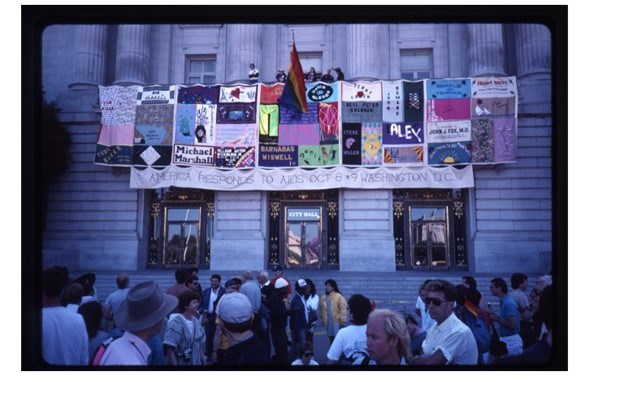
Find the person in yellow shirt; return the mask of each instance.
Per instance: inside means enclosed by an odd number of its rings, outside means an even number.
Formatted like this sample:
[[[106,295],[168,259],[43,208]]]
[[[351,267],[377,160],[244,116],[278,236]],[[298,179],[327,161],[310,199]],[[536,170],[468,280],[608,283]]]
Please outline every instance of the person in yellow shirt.
[[[327,333],[331,345],[339,329],[345,327],[347,320],[347,303],[344,297],[339,290],[336,281],[332,279],[328,279],[325,283],[325,292],[319,301],[318,313],[327,329]]]

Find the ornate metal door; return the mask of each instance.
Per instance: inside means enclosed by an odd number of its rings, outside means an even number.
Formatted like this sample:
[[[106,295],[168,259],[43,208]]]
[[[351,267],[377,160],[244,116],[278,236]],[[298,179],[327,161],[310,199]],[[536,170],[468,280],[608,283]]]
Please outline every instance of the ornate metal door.
[[[398,189],[393,191],[393,201],[395,252],[397,270],[442,270],[467,271],[465,208],[465,193],[460,189]]]
[[[214,192],[205,190],[176,188],[171,187],[167,189],[155,189],[151,191],[149,232],[150,236],[148,247],[147,267],[152,268],[163,267],[167,268],[185,265],[193,265],[203,268],[210,268],[210,246],[214,217]]]
[[[323,221],[322,210],[321,206],[305,207],[296,206],[291,208],[287,206],[286,209],[285,233],[286,239],[285,243],[286,247],[284,261],[288,268],[308,268],[319,269],[321,265],[323,256],[323,235],[322,231]]]
[[[338,190],[319,191],[274,192],[270,193],[269,210],[269,267],[281,265],[287,268],[314,269],[338,269]]]

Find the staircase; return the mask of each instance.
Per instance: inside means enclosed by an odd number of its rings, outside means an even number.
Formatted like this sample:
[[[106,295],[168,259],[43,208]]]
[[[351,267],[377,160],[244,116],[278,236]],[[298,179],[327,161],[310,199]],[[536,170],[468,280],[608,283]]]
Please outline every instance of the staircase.
[[[314,282],[319,298],[324,292],[324,282],[328,279],[334,279],[345,299],[356,293],[362,294],[374,300],[378,308],[387,308],[400,312],[408,312],[413,313],[419,287],[426,279],[445,279],[454,284],[459,284],[463,274],[435,273],[421,273],[400,271],[384,273],[364,272],[314,271],[295,271],[287,270],[283,273],[293,285],[300,278],[309,278]],[[143,270],[130,274],[130,286],[150,279],[156,281],[164,291],[175,283],[174,270]],[[96,272],[96,281],[97,299],[103,302],[110,293],[117,289],[115,280],[118,274],[108,271]],[[499,276],[506,280],[510,289],[509,275],[473,275],[477,281],[478,288],[485,297],[487,301],[492,303],[493,308],[497,308],[499,300],[491,295],[489,285],[492,278]],[[208,288],[210,276],[215,272],[207,270],[200,270],[199,279],[202,289]],[[222,277],[222,284],[230,278],[240,274],[240,272],[218,272]],[[529,287],[533,287],[538,275],[529,274]],[[81,273],[72,273],[71,278],[77,277]],[[274,276],[269,272],[269,278]]]

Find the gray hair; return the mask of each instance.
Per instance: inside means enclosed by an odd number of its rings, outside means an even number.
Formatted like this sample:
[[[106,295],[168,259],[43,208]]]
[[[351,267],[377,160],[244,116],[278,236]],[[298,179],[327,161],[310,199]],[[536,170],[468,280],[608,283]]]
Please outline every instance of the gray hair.
[[[263,281],[268,281],[269,279],[268,273],[266,270],[262,270],[258,272],[257,277],[258,281],[262,280]]]
[[[552,283],[552,277],[549,275],[545,275],[538,277],[536,283],[541,283],[545,286],[551,285]]]

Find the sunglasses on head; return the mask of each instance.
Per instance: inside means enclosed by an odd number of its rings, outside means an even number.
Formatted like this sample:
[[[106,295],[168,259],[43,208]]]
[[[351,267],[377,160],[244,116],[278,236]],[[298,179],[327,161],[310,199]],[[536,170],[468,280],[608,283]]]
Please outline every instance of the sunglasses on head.
[[[435,306],[439,306],[443,303],[446,302],[450,302],[448,301],[435,298],[430,298],[428,297],[424,299],[425,304],[427,305],[434,304]]]

